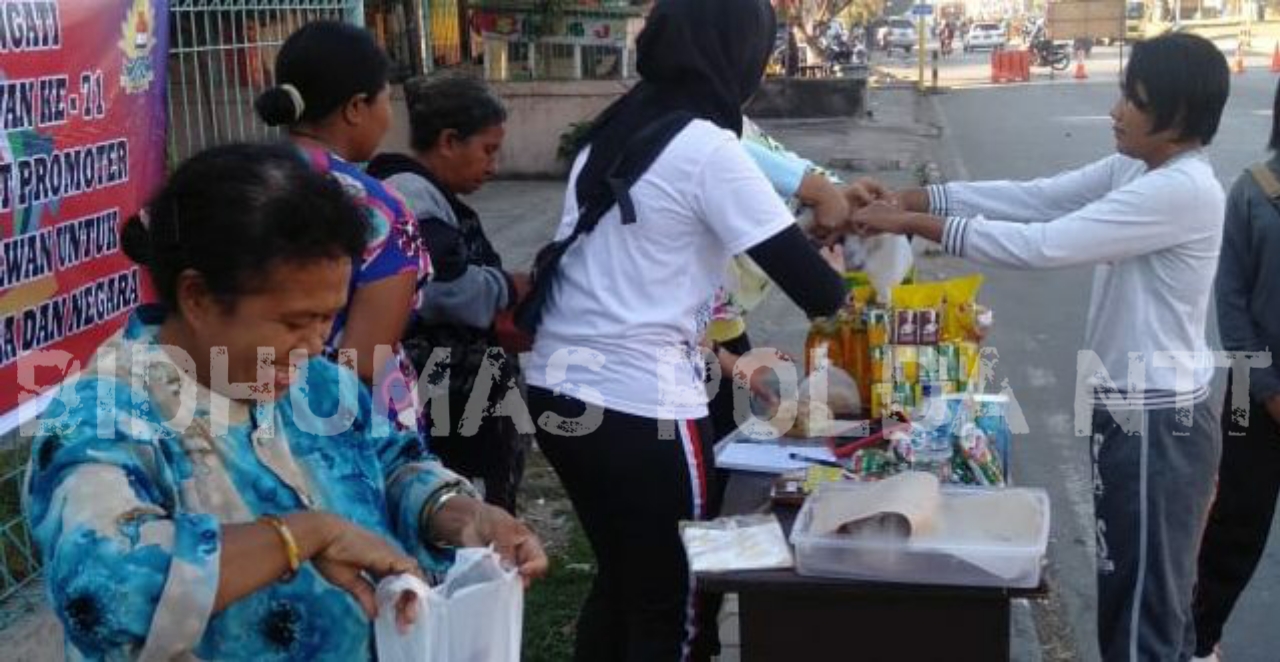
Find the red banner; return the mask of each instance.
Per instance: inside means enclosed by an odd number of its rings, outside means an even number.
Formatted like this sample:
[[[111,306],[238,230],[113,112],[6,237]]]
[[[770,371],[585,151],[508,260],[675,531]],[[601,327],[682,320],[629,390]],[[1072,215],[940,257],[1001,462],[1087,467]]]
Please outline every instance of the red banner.
[[[100,343],[116,331],[142,296],[142,275],[119,249],[119,228],[145,201],[165,174],[165,72],[168,17],[166,0],[0,0],[0,433],[37,413],[53,387],[83,364]]]

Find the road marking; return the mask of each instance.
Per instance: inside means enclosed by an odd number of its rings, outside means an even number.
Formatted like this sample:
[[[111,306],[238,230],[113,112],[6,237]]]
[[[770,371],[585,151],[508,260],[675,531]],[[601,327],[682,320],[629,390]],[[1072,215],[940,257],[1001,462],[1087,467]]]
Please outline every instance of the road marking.
[[[941,107],[938,96],[932,95],[928,97],[932,105],[935,119],[941,130],[941,140],[943,147],[942,152],[946,154],[950,163],[947,174],[950,175],[947,179],[951,181],[969,181],[971,178],[960,154],[958,147],[953,140],[950,125]]]
[[[1111,123],[1114,119],[1108,115],[1081,115],[1077,116],[1061,116],[1052,118],[1053,120],[1068,123],[1083,123],[1104,122]]]

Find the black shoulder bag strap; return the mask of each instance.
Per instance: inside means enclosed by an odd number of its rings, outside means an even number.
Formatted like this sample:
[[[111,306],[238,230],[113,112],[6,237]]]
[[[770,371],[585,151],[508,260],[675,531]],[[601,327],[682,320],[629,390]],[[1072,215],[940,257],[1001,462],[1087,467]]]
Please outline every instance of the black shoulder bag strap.
[[[665,145],[696,117],[686,111],[677,111],[660,118],[630,139],[610,169],[607,181],[614,194],[624,226],[637,222],[635,206],[630,194],[631,188],[645,173],[662,152],[643,149],[658,140]],[[601,219],[613,206],[594,205],[579,211],[579,219],[568,237],[545,244],[536,255],[532,270],[532,285],[529,293],[516,309],[514,319],[516,326],[531,336],[535,334],[542,319],[543,311],[550,297],[552,284],[564,254],[578,238],[593,231]]]

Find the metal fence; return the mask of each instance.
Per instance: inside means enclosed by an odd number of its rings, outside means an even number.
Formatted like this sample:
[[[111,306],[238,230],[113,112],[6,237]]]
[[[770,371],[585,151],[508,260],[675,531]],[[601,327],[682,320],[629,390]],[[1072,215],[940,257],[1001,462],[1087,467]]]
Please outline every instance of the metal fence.
[[[272,82],[272,66],[279,47],[288,35],[306,22],[324,19],[363,22],[363,0],[170,0],[169,107],[170,159],[179,160],[212,145],[235,141],[250,141],[273,137],[276,133],[259,121],[252,108],[254,99]]]
[[[26,441],[15,431],[0,440],[0,600],[4,599],[35,578],[39,568],[38,557],[21,511],[20,497],[22,481],[28,453]]]

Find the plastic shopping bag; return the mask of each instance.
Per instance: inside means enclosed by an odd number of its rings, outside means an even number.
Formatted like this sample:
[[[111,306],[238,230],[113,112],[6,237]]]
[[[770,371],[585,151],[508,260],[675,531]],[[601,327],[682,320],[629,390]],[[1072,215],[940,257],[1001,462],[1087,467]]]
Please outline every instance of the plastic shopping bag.
[[[375,624],[376,647],[380,662],[516,662],[520,661],[523,611],[523,584],[516,571],[504,569],[497,554],[488,548],[459,549],[456,561],[440,585],[431,588],[413,575],[398,575],[384,579],[377,587],[378,615]],[[404,590],[417,594],[419,611],[416,622],[402,635],[396,624],[395,603]]]
[[[883,300],[892,287],[901,283],[910,272],[914,256],[910,242],[906,237],[897,235],[878,235],[862,239],[865,251],[865,262],[863,267],[876,291]]]

